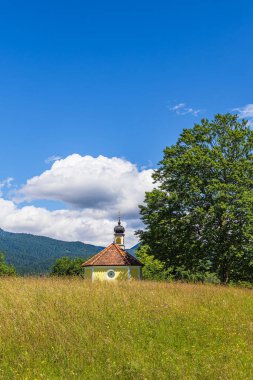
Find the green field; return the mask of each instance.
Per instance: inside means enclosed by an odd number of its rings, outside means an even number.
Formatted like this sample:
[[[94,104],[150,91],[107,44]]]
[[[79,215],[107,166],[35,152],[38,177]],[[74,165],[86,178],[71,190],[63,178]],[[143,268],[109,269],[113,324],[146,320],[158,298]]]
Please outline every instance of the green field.
[[[0,379],[168,379],[231,379],[240,380],[253,379],[253,294],[251,290],[215,286],[143,282],[138,282],[111,284],[91,283],[78,279],[20,278],[6,279],[0,280]]]

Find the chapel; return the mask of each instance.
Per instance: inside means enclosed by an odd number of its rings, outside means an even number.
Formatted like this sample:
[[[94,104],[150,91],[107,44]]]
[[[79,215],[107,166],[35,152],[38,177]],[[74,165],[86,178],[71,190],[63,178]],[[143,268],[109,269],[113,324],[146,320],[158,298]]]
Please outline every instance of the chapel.
[[[108,246],[100,252],[82,264],[82,266],[84,269],[84,275],[86,279],[95,280],[108,281],[137,279],[141,279],[142,275],[142,265],[137,258],[132,255],[126,251],[124,239],[125,239],[125,229],[121,222],[120,216],[118,222],[114,229],[114,238],[113,243]]]

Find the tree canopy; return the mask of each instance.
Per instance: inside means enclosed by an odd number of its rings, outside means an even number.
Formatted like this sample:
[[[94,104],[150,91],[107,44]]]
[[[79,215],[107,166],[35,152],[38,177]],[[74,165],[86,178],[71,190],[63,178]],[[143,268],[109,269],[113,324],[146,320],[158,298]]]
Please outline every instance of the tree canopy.
[[[179,276],[184,271],[191,273],[216,273],[222,283],[226,283],[230,281],[253,281],[253,132],[245,120],[240,121],[237,115],[228,114],[222,115],[218,114],[210,121],[204,118],[200,124],[196,124],[190,129],[184,129],[175,145],[165,148],[163,158],[153,176],[156,187],[153,191],[146,193],[145,202],[140,208],[141,217],[146,227],[145,231],[137,231],[142,243],[149,245],[152,256],[166,263],[167,268],[173,268],[173,273]]]
[[[0,252],[0,276],[11,276],[16,275],[16,271],[14,267],[15,266],[9,265],[5,262],[5,257],[3,252]]]
[[[142,277],[143,279],[152,280],[172,280],[173,278],[170,272],[170,268],[166,268],[166,267],[165,263],[159,260],[152,255],[150,251],[150,247],[147,245],[141,245],[136,251],[136,253],[137,257],[142,264],[144,264],[142,271]]]
[[[84,258],[80,257],[72,259],[66,256],[65,256],[56,260],[54,265],[52,267],[51,271],[51,275],[60,276],[81,276],[83,273],[83,269],[81,265],[85,260]]]

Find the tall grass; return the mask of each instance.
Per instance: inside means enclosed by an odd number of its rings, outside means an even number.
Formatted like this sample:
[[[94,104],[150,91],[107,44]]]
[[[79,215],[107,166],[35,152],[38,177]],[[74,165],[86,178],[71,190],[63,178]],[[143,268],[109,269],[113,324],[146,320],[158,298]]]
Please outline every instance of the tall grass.
[[[79,279],[8,278],[0,280],[0,379],[167,379],[232,379],[239,380],[253,379],[253,294],[251,290],[202,285],[142,282],[136,282],[112,284],[90,283]]]

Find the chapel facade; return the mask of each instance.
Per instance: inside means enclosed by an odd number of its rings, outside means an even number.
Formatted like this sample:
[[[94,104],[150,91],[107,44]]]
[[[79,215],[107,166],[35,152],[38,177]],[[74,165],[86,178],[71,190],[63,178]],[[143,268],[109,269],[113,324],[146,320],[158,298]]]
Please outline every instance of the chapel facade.
[[[108,246],[100,252],[82,264],[84,271],[84,277],[93,281],[95,280],[106,281],[141,279],[142,275],[142,267],[144,265],[140,263],[138,259],[125,250],[125,229],[121,222],[120,216],[118,222],[114,229],[114,238],[113,243]]]

